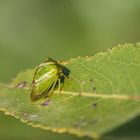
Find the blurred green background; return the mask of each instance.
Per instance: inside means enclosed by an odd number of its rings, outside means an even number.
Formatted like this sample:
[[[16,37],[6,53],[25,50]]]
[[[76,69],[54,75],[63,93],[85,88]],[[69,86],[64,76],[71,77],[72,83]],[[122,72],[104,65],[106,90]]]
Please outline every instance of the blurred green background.
[[[98,52],[103,51],[116,45],[130,42],[133,43],[140,41],[140,0],[105,0],[107,1],[99,0],[0,0],[0,70],[0,82],[10,82],[12,78],[16,76],[19,71],[34,67],[43,61],[48,55],[57,60],[67,60],[70,58],[80,56],[93,55]],[[4,115],[3,113],[0,113],[0,139],[35,139],[47,139],[51,140],[60,139],[80,139],[75,136],[67,134],[59,134],[48,132],[22,124],[20,121]],[[90,138],[85,137],[84,140],[88,140]]]

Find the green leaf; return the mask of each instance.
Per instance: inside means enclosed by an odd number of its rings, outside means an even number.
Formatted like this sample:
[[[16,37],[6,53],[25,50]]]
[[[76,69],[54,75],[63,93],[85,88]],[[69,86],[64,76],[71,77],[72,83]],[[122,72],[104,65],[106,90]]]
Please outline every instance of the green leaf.
[[[70,70],[69,79],[65,79],[63,88],[60,95],[59,95],[57,90],[53,92],[51,98],[47,101],[43,99],[33,103],[30,99],[30,85],[33,78],[34,69],[30,69],[20,73],[17,76],[10,84],[0,84],[0,110],[4,111],[6,114],[14,116],[22,121],[27,123],[35,127],[39,127],[43,129],[50,130],[58,132],[67,132],[75,134],[82,136],[87,136],[95,138],[99,138],[112,130],[138,116],[140,112],[140,44],[132,45],[134,44],[128,44],[116,47],[104,53],[100,53],[95,56],[87,57],[80,57],[64,62],[60,63]],[[27,83],[25,87],[25,82]]]

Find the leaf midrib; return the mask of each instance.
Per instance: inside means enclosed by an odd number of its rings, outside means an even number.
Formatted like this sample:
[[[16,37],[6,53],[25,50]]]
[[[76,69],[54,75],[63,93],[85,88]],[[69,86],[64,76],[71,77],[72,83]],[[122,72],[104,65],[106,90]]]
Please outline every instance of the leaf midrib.
[[[61,90],[61,93],[65,95],[80,96],[88,97],[92,97],[105,99],[109,99],[124,100],[135,100],[140,101],[140,96],[134,95],[126,95],[112,94],[113,95],[109,94],[103,94],[97,93],[91,92],[93,93],[87,92],[74,92]],[[24,90],[30,90],[30,88],[29,87],[25,87],[25,88],[22,89]],[[11,85],[7,88],[15,88],[15,86]],[[52,91],[57,94],[60,92],[56,90]]]

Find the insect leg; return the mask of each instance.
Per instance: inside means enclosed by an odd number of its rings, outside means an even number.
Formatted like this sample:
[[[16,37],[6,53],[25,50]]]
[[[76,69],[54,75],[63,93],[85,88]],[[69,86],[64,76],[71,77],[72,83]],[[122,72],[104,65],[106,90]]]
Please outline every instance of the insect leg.
[[[60,95],[61,86],[60,88],[61,84],[61,79],[59,77],[58,82],[58,91]]]
[[[63,73],[61,73],[64,78],[68,79],[70,78]]]
[[[61,79],[59,77],[58,82],[58,90],[59,94],[61,94],[61,90],[63,86],[64,85],[61,86]],[[62,83],[62,85],[63,84],[65,83]]]
[[[54,89],[56,85],[58,78],[59,77],[57,77],[54,82],[50,90],[48,97],[50,97],[51,96]]]

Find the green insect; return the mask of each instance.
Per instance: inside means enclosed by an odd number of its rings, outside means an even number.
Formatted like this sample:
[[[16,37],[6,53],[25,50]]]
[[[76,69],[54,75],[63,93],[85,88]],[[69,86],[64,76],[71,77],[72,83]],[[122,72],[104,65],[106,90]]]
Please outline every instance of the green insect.
[[[61,87],[61,79],[66,77],[66,76],[63,71],[62,66],[57,62],[51,58],[49,56],[45,61],[38,66],[35,72],[33,80],[31,87],[31,100],[34,101],[39,100],[41,98],[45,97],[49,97],[56,86],[58,85],[59,91],[60,93]]]

